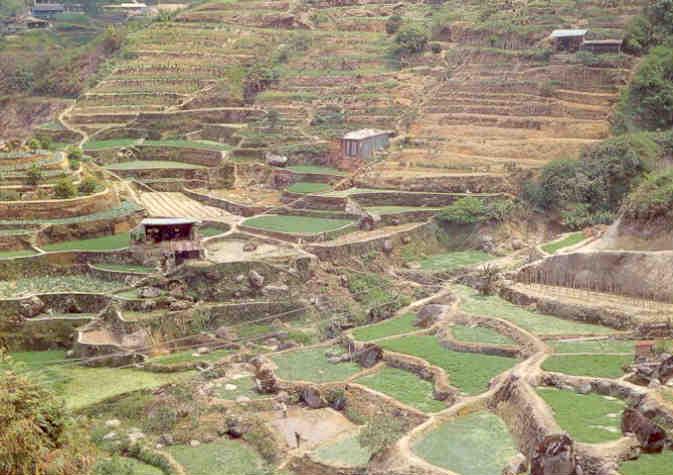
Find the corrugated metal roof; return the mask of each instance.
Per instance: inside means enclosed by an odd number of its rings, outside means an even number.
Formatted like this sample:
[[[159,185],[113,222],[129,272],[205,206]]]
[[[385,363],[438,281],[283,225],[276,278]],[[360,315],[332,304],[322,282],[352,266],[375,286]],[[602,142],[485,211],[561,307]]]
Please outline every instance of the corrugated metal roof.
[[[196,224],[200,222],[194,219],[186,218],[147,218],[142,220],[141,225],[146,226],[176,225],[189,224]]]
[[[588,30],[584,29],[558,29],[560,30],[555,30],[549,35],[553,38],[574,37],[583,36],[587,34]]]
[[[390,131],[375,129],[361,129],[361,130],[349,132],[344,135],[342,139],[353,140],[360,140],[381,135],[390,135],[393,133]]]

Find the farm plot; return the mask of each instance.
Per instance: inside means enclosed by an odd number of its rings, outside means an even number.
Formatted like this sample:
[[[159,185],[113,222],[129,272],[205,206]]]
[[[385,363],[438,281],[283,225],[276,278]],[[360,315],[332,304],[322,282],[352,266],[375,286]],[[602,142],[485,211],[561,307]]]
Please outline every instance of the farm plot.
[[[566,340],[548,341],[547,344],[553,349],[556,354],[580,353],[601,354],[617,354],[630,355],[635,352],[635,341],[631,340],[605,339],[574,339],[570,340]]]
[[[158,468],[141,462],[135,459],[127,457],[121,457],[120,460],[123,467],[127,470],[125,473],[132,475],[162,475],[164,472]],[[106,473],[102,463],[100,459],[94,467],[93,473]]]
[[[585,240],[586,238],[583,232],[576,232],[569,235],[563,238],[546,244],[542,246],[542,250],[550,254],[554,254],[560,250],[576,245]]]
[[[49,252],[60,251],[105,251],[123,249],[128,247],[130,242],[130,238],[128,233],[120,233],[118,234],[110,235],[96,238],[84,239],[60,242],[43,245],[42,249]]]
[[[286,190],[291,193],[306,194],[311,194],[327,192],[332,190],[331,185],[323,183],[303,182],[297,182],[287,187]]]
[[[218,208],[207,206],[179,192],[152,192],[148,193],[142,193],[140,197],[141,202],[151,216],[162,217],[187,217],[199,219],[226,219],[229,221],[234,221],[233,217],[224,211]]]
[[[380,346],[386,350],[402,353],[418,357],[445,370],[449,376],[450,383],[465,393],[471,395],[481,393],[487,389],[489,381],[495,376],[509,369],[516,364],[517,360],[511,358],[473,353],[466,353],[458,352],[442,347],[436,337],[423,335],[419,336],[413,335],[395,339],[380,341]]]
[[[316,449],[312,454],[314,458],[323,463],[343,467],[358,467],[367,465],[371,455],[370,451],[359,444],[358,435],[348,435],[328,443]]]
[[[622,368],[633,362],[633,354],[620,355],[610,354],[600,354],[578,355],[570,354],[568,355],[553,355],[544,361],[542,368],[547,371],[563,373],[571,375],[607,378],[619,378],[625,374]]]
[[[339,230],[353,223],[353,221],[345,219],[306,217],[302,216],[278,215],[263,215],[245,220],[242,224],[248,227],[262,230],[300,235],[311,235]]]
[[[433,384],[420,378],[413,373],[399,369],[390,367],[385,367],[373,374],[364,376],[354,381],[355,382],[387,395],[403,403],[416,408],[424,412],[437,412],[446,408],[445,404],[433,398]]]
[[[512,304],[496,296],[481,296],[476,290],[463,286],[455,286],[456,290],[461,299],[460,306],[461,310],[476,315],[501,318],[535,334],[544,335],[602,335],[614,333],[612,329],[605,327],[566,320],[548,315],[532,312]]]
[[[415,454],[435,465],[463,475],[499,475],[506,463],[518,453],[515,443],[503,421],[493,414],[486,412],[479,412],[457,418],[443,424],[413,445],[412,449]]]
[[[346,176],[347,172],[342,171],[335,168],[323,166],[313,165],[294,165],[286,167],[286,168],[291,171],[302,174],[318,174],[325,175]]]
[[[408,313],[400,316],[391,318],[375,324],[355,329],[352,334],[358,341],[370,341],[420,330],[420,328],[414,326],[416,315],[412,313]]]
[[[668,475],[673,467],[673,451],[668,450],[660,454],[641,454],[638,459],[624,462],[621,464],[619,470],[622,475]]]
[[[108,165],[105,168],[112,171],[119,170],[141,170],[164,169],[205,169],[205,166],[182,162],[175,161],[155,160],[132,160],[134,161],[121,162]]]
[[[147,274],[155,272],[156,268],[140,265],[128,264],[106,263],[99,263],[92,266],[96,269],[107,271],[116,272],[125,272],[143,274]]]
[[[431,271],[451,271],[465,267],[474,265],[489,261],[495,257],[483,251],[477,251],[471,250],[469,251],[461,251],[438,254],[425,257],[419,261],[421,269]]]
[[[181,351],[161,356],[154,357],[148,360],[151,363],[166,365],[170,365],[189,362],[195,362],[200,361],[213,362],[223,358],[231,353],[231,351],[223,349],[213,351],[209,353],[201,355],[196,353],[194,349]]]
[[[184,469],[188,475],[251,475],[258,474],[263,462],[258,453],[247,444],[234,440],[221,439],[216,441],[194,447],[183,445],[170,446],[167,450]]]
[[[397,214],[410,212],[427,211],[439,211],[441,208],[424,207],[402,206],[397,206],[391,205],[389,206],[380,206],[366,207],[365,210],[370,213],[375,214],[382,215]]]
[[[37,252],[31,249],[26,250],[8,251],[0,251],[0,259],[8,259],[20,257],[26,257],[33,256],[37,254]]]
[[[618,439],[622,436],[620,428],[621,415],[625,407],[625,403],[617,399],[592,393],[584,395],[570,391],[551,388],[538,388],[537,392],[553,411],[558,424],[572,436],[577,442],[592,443],[601,443]]]
[[[490,328],[474,325],[475,326],[461,325],[456,325],[451,328],[451,332],[454,338],[457,340],[470,343],[478,343],[500,345],[506,345],[515,346],[516,342],[510,338]]]
[[[332,351],[340,352],[340,349],[335,348],[331,349],[327,347],[312,348],[278,354],[271,358],[277,367],[276,373],[278,377],[284,380],[292,381],[296,380],[320,383],[332,381],[341,381],[347,379],[358,372],[360,368],[356,363],[349,362],[334,364],[329,362],[326,353]]]
[[[11,298],[45,293],[58,292],[88,292],[95,293],[110,294],[119,290],[125,286],[123,283],[98,279],[88,275],[82,274],[80,275],[46,276],[39,276],[8,281],[0,281],[0,298]]]

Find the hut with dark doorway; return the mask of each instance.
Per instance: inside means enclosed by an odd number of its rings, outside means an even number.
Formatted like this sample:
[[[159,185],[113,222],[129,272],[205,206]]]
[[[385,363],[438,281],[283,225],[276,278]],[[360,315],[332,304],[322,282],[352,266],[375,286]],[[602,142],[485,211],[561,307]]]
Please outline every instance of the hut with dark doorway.
[[[139,223],[131,232],[131,250],[135,257],[145,265],[153,265],[160,264],[163,269],[168,270],[190,259],[202,259],[205,255],[198,230],[200,222],[196,220],[181,218],[148,218]]]
[[[588,30],[584,29],[559,29],[552,32],[550,36],[555,51],[562,51],[575,52],[579,50],[587,34]]]

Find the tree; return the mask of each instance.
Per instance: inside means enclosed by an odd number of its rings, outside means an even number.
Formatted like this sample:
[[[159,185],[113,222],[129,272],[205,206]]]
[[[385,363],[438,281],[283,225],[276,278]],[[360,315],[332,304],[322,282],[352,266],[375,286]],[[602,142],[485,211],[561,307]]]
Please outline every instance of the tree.
[[[427,32],[415,25],[409,25],[399,30],[395,38],[395,41],[398,45],[398,54],[403,55],[410,55],[420,53],[424,51],[429,40]]]
[[[0,400],[0,472],[4,475],[47,474],[62,475],[77,475],[87,473],[92,460],[92,455],[89,444],[78,429],[61,401],[57,400],[52,392],[35,381],[31,381],[20,374],[15,363],[0,350]]]
[[[72,180],[66,177],[58,181],[58,182],[54,187],[54,193],[57,198],[62,199],[66,199],[74,197],[77,194],[77,190]]]
[[[82,194],[92,194],[98,189],[100,185],[98,181],[94,178],[90,176],[86,176],[78,186],[78,192]]]
[[[37,164],[33,164],[26,173],[26,182],[30,185],[34,186],[38,185],[43,178],[43,174],[41,168]]]

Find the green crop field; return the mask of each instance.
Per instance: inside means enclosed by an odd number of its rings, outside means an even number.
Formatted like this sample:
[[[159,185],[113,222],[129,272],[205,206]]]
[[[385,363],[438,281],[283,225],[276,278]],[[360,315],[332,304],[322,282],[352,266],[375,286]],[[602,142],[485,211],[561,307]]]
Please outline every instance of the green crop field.
[[[328,346],[288,352],[273,356],[272,359],[278,367],[276,373],[278,377],[284,380],[297,380],[314,382],[319,383],[333,381],[340,381],[348,378],[362,369],[357,364],[349,362],[336,364],[330,363],[324,354],[331,349]]]
[[[112,148],[116,148],[129,147],[138,143],[140,139],[126,138],[122,138],[120,139],[102,140],[98,141],[94,140],[86,142],[83,147],[85,151],[91,151],[108,149]]]
[[[350,435],[328,443],[320,447],[313,452],[314,458],[321,462],[342,467],[359,467],[367,464],[371,454],[369,450],[360,446],[357,435]]]
[[[622,367],[632,363],[634,359],[632,355],[612,355],[594,354],[592,355],[553,355],[543,362],[542,368],[547,371],[563,373],[572,375],[608,378],[618,378],[624,375]]]
[[[51,276],[39,276],[28,278],[19,279],[14,281],[0,281],[0,297],[7,298],[23,295],[27,295],[54,292],[77,292],[112,293],[124,288],[125,284],[117,282],[98,279],[85,274],[79,275]]]
[[[360,341],[370,341],[382,338],[416,331],[421,329],[414,326],[416,315],[412,313],[408,313],[403,315],[391,318],[375,324],[358,328],[353,331],[353,336]]]
[[[334,231],[352,223],[352,221],[343,219],[323,218],[306,217],[302,216],[274,215],[263,215],[245,220],[242,224],[249,227],[264,230],[294,234],[316,234],[324,232]]]
[[[412,355],[424,359],[430,363],[443,369],[449,374],[450,384],[471,395],[480,393],[486,390],[489,382],[493,377],[507,370],[517,363],[517,359],[473,353],[466,353],[458,352],[442,347],[435,336],[416,336],[412,335],[380,342],[380,346],[387,350]]]
[[[182,162],[162,160],[135,160],[133,161],[121,162],[108,165],[104,167],[109,170],[138,170],[161,169],[204,169],[204,166]]]
[[[360,384],[387,395],[403,403],[411,406],[425,412],[437,412],[446,408],[446,405],[432,397],[433,393],[433,383],[420,378],[411,372],[387,366],[373,374],[361,377],[355,381]]]
[[[425,270],[436,271],[449,271],[486,262],[494,258],[490,255],[482,251],[474,251],[459,251],[433,255],[425,258],[419,261],[421,268]]]
[[[196,349],[190,349],[188,350],[172,353],[167,355],[159,356],[149,359],[149,362],[158,364],[167,365],[178,364],[178,363],[203,361],[210,362],[216,361],[223,358],[232,352],[231,351],[223,349],[213,351],[203,355],[195,355]]]
[[[251,399],[258,399],[266,397],[273,397],[273,395],[263,394],[256,391],[256,386],[253,378],[242,378],[229,381],[214,388],[214,395],[220,399],[231,400],[237,400],[235,399],[242,396]],[[236,387],[233,389],[227,389],[227,383]]]
[[[638,459],[624,462],[620,466],[619,472],[623,475],[670,475],[673,464],[673,451],[668,450],[660,454],[641,454]]]
[[[342,171],[335,168],[323,166],[311,165],[296,165],[292,166],[288,166],[287,169],[294,172],[304,174],[316,174],[329,175],[344,176],[348,174]]]
[[[287,187],[286,190],[291,193],[307,194],[318,193],[329,191],[333,188],[331,185],[324,183],[298,182]]]
[[[635,341],[631,340],[601,339],[593,339],[589,340],[572,340],[548,341],[547,343],[557,354],[572,353],[582,353],[603,354],[612,353],[633,354],[635,351]]]
[[[156,272],[156,269],[148,266],[128,264],[106,263],[98,263],[93,266],[94,268],[104,270],[116,272],[130,272],[134,273],[147,274],[151,273]]]
[[[119,457],[125,471],[123,473],[126,475],[163,475],[164,472],[158,468],[144,463],[132,458],[126,457]],[[92,473],[109,473],[101,470],[105,470],[100,458],[94,467]]]
[[[246,444],[235,440],[223,439],[195,447],[180,445],[171,446],[167,450],[186,471],[188,475],[257,475],[262,465],[261,458],[256,451]]]
[[[409,212],[420,211],[438,211],[440,208],[415,207],[409,206],[376,206],[372,207],[366,207],[365,210],[370,213],[381,215],[394,214]]]
[[[225,230],[212,226],[204,226],[199,229],[199,233],[200,233],[202,237],[210,237],[222,234],[226,232]]]
[[[466,342],[516,346],[516,342],[510,338],[490,328],[479,326],[456,325],[450,328],[455,339]]]
[[[128,248],[130,241],[129,233],[120,233],[117,234],[87,239],[76,240],[47,244],[41,247],[46,251],[71,251],[75,250],[80,251],[104,251]]]
[[[569,235],[564,238],[557,241],[546,244],[542,246],[542,250],[550,254],[553,254],[562,249],[573,246],[580,243],[586,239],[583,232],[577,232]]]
[[[460,417],[443,424],[413,445],[412,449],[415,454],[435,465],[463,475],[500,475],[504,466],[518,451],[514,441],[503,421],[493,414],[486,412],[479,412]]]
[[[596,335],[615,333],[612,329],[606,327],[572,321],[530,311],[512,304],[496,296],[481,296],[476,290],[463,286],[455,286],[454,288],[461,299],[460,307],[463,311],[476,315],[495,317],[504,319],[528,331],[541,335],[576,335],[581,334]]]
[[[203,140],[204,141],[182,140],[145,140],[142,145],[161,147],[192,148],[213,151],[226,151],[231,150],[232,146],[216,142]]]
[[[7,259],[21,257],[25,257],[37,255],[37,252],[33,250],[18,250],[16,251],[0,251],[0,259]]]
[[[577,441],[587,443],[600,443],[618,439],[622,436],[620,428],[621,418],[625,405],[623,401],[595,394],[582,395],[571,391],[552,388],[538,388],[538,393],[553,410],[557,423]]]

